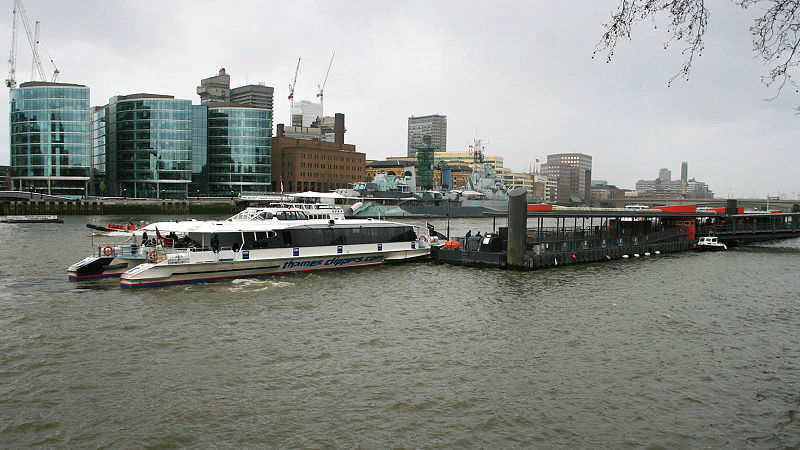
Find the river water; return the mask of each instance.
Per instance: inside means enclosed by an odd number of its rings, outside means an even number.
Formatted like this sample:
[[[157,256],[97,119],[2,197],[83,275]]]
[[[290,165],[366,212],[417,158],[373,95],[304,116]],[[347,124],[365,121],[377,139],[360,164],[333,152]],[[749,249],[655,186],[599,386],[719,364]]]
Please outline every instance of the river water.
[[[44,446],[49,447],[496,447],[591,447],[763,448],[800,446],[800,239],[713,253],[690,252],[529,272],[473,269],[425,262],[150,289],[122,290],[115,280],[68,282],[65,268],[88,253],[89,240],[85,217],[66,217],[64,224],[0,224],[0,447]],[[490,230],[491,219],[451,220],[452,233]],[[118,218],[93,218],[102,224]],[[443,232],[445,221],[432,221]]]

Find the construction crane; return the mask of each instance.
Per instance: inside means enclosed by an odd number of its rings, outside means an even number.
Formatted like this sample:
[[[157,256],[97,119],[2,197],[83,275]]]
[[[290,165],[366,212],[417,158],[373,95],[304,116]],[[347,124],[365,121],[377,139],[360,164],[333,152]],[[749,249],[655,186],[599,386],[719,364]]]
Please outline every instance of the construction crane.
[[[323,93],[331,67],[333,59],[335,55],[335,52],[333,52],[332,56],[329,63],[324,79],[321,84],[318,84],[319,92],[319,93],[315,95],[320,98],[321,109],[325,108],[324,107],[323,98]]]
[[[16,2],[15,0],[12,15],[12,40],[9,58],[8,60],[9,74],[5,84],[11,89],[16,88],[15,69],[16,63],[16,51],[17,47],[16,43],[17,39],[17,28]]]
[[[288,98],[290,101],[290,116],[293,109],[293,101],[295,88],[298,75],[301,58],[298,59],[296,70],[292,81],[289,86],[289,94]]]
[[[31,50],[32,56],[32,79],[38,73],[39,78],[42,82],[47,80],[38,51],[38,46],[39,22],[35,22],[35,30],[32,30],[32,26],[28,19],[22,0],[14,0],[14,4],[12,24],[12,46],[8,63],[9,65],[9,75],[6,81],[6,85],[12,89],[16,88],[16,59],[17,53],[16,49],[17,45],[17,15],[19,12],[19,20],[21,21],[26,33]],[[56,66],[53,76],[53,82],[57,78],[59,71]],[[51,58],[51,63],[55,64]]]

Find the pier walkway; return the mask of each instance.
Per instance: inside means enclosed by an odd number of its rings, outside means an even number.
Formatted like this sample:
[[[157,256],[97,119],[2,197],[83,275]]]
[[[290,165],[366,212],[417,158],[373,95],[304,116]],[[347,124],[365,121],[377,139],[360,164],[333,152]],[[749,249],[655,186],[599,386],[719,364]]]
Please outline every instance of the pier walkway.
[[[745,212],[730,200],[727,207],[713,210],[698,210],[684,206],[634,210],[593,208],[561,208],[544,211],[519,207],[517,212],[509,205],[509,227],[503,227],[480,238],[454,238],[450,245],[436,251],[434,257],[438,262],[485,267],[511,268],[529,270],[572,264],[635,257],[641,257],[692,249],[698,238],[704,236],[716,236],[730,247],[751,242],[800,237],[800,208],[795,207],[793,212]],[[514,241],[510,227],[516,220],[518,230],[535,219],[536,227],[524,229],[524,238],[511,248]],[[515,264],[511,262],[512,249],[516,256]],[[522,220],[512,218],[513,213]]]

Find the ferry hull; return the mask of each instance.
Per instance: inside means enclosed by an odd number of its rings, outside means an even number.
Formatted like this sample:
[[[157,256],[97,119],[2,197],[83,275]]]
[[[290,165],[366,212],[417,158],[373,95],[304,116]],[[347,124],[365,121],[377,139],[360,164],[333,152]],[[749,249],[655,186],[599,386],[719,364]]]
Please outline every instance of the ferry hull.
[[[116,258],[112,256],[103,257],[90,256],[71,266],[67,269],[69,280],[74,281],[80,281],[106,278],[119,277],[126,271],[144,261],[144,259],[126,259]]]
[[[196,263],[171,264],[167,261],[159,263],[146,263],[130,269],[121,276],[120,284],[121,288],[133,288],[154,287],[177,284],[201,283],[227,279],[250,278],[299,272],[330,270],[374,266],[390,263],[426,258],[430,256],[430,249],[414,249],[377,253],[327,255],[263,260],[244,260]]]

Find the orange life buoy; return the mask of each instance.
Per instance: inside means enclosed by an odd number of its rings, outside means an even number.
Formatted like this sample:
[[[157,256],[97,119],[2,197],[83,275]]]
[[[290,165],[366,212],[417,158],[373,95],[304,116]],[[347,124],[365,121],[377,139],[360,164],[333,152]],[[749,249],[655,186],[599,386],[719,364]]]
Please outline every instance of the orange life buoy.
[[[157,258],[157,255],[156,250],[151,250],[148,256],[148,259],[153,262],[155,262]]]
[[[108,245],[103,248],[103,254],[106,256],[112,256],[114,253],[114,248]]]

